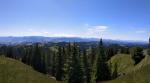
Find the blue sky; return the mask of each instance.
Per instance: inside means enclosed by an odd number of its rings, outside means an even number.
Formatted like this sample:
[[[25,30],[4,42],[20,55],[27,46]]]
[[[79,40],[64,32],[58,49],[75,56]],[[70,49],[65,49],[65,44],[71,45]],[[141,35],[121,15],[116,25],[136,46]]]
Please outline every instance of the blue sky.
[[[0,36],[46,36],[51,37],[55,36],[78,37],[86,37],[102,38],[111,39],[132,40],[147,40],[150,35],[150,0],[0,0]]]

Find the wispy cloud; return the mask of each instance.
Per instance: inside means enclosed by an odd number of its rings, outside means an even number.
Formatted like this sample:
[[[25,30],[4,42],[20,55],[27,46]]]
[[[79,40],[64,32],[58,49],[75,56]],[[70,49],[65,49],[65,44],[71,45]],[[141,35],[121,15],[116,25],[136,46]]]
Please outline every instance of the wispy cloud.
[[[50,35],[53,37],[77,37],[77,35],[71,34],[59,33],[55,34]]]
[[[140,30],[136,31],[136,33],[143,33],[147,32],[143,30]]]
[[[106,26],[93,26],[89,28],[88,27],[88,31],[91,33],[98,33],[105,32],[106,31],[108,27]]]
[[[46,31],[44,31],[41,33],[48,34],[50,33]]]
[[[91,37],[98,38],[102,37],[106,34],[109,27],[107,26],[102,25],[98,25],[92,26],[88,24],[84,24],[86,28],[87,28],[85,32],[81,33],[84,34],[80,36],[87,37]]]

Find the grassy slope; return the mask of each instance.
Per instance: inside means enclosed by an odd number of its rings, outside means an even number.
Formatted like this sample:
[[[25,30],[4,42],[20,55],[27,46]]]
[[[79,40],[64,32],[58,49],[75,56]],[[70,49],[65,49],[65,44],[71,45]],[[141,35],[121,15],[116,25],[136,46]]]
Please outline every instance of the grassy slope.
[[[0,56],[0,83],[59,83],[49,77],[33,70],[31,67],[24,64],[19,61],[4,57]]]
[[[119,54],[115,56],[111,59],[111,62],[114,63],[116,61],[120,62],[119,63],[119,71],[121,74],[122,72],[127,74],[126,75],[119,77],[116,79],[112,81],[106,82],[107,83],[150,83],[150,78],[149,80],[150,76],[150,55],[149,57],[146,53],[146,51],[144,52],[146,56],[145,57],[140,63],[135,66],[134,66],[132,61],[130,55]]]
[[[118,69],[119,73],[127,73],[128,72],[134,67],[133,62],[130,55],[124,54],[118,54],[114,56],[111,58],[111,62],[113,66],[116,62],[118,65]]]

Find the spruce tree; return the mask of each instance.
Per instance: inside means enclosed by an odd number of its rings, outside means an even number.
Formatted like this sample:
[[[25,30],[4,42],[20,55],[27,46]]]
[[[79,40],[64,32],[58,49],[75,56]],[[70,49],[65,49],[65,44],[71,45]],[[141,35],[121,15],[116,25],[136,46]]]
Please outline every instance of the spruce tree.
[[[75,44],[74,44],[73,48],[73,52],[71,65],[71,69],[69,73],[69,78],[68,83],[83,83],[83,71],[82,67],[81,60],[79,52],[79,50]]]
[[[46,74],[47,72],[47,64],[48,64],[46,59],[47,59],[46,55],[44,54],[40,57],[42,57],[41,62],[41,69],[42,73]]]
[[[96,77],[95,78],[96,74],[96,67],[97,55],[96,57],[97,53],[96,54],[97,50],[97,49],[93,47],[91,49],[90,56],[89,54],[91,61],[90,59],[91,71],[91,83],[95,83]]]
[[[68,78],[69,70],[68,71],[69,67],[68,69],[69,65],[68,60],[69,60],[67,52],[67,48],[63,47],[62,52],[64,60],[63,61],[64,64],[63,69],[64,73],[63,74],[64,79],[62,80],[65,82],[67,82]]]
[[[103,43],[101,38],[99,45],[99,50],[97,62],[97,66],[96,79],[97,83],[98,81],[102,81],[109,80],[111,77],[111,75],[109,67],[107,63],[107,59],[104,48]]]
[[[141,47],[136,47],[138,46],[131,48],[131,52],[132,58],[134,61],[134,65],[138,64],[145,56],[143,54],[143,48]]]
[[[22,62],[26,64],[28,64],[28,59],[29,61],[28,57],[29,59],[28,54],[28,49],[24,49],[25,52],[23,53],[25,53],[22,58]]]
[[[56,74],[56,56],[57,56],[56,52],[53,52],[52,61],[52,71],[51,69],[52,76],[54,76],[55,78]]]
[[[150,36],[149,38],[149,48],[150,46]]]
[[[52,71],[53,59],[53,52],[49,49],[47,49],[47,54],[46,52],[47,56],[47,70],[48,74],[52,75]]]
[[[13,57],[13,47],[12,46],[8,46],[7,49],[6,57],[14,58]]]
[[[63,58],[62,48],[59,46],[58,51],[58,55],[56,59],[57,59],[56,62],[57,60],[56,71],[56,80],[61,81],[63,80],[63,75],[64,77],[63,73],[64,75],[64,70],[63,69],[64,65],[63,61],[64,63]]]
[[[22,49],[24,54],[21,60],[22,60],[22,62],[28,65],[31,65],[31,57],[32,57],[31,53],[32,55],[31,51],[33,51],[29,48],[24,48]]]
[[[150,37],[149,40],[148,51],[147,52],[149,56],[150,54]]]
[[[69,79],[69,74],[71,70],[72,58],[72,53],[73,55],[72,49],[73,45],[72,47],[71,43],[68,43],[67,48],[66,46],[66,51],[65,54],[66,54],[65,58],[66,56],[65,61],[65,81],[68,81]]]
[[[88,59],[87,55],[86,50],[84,50],[83,55],[83,60],[84,68],[84,72],[85,82],[87,83],[91,83],[91,67],[89,62]]]
[[[90,58],[92,67],[93,66],[95,62],[96,56],[96,50],[93,46],[91,49]]]
[[[34,51],[32,61],[33,65],[32,63],[34,69],[42,73],[45,73],[45,71],[43,71],[43,63],[42,59],[41,50],[39,46],[39,43],[36,43],[34,49]]]

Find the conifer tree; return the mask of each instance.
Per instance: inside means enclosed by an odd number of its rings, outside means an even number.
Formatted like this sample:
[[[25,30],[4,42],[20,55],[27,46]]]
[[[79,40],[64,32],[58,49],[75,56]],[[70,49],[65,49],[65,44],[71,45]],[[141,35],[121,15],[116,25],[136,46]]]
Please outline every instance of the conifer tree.
[[[111,77],[111,75],[109,67],[107,63],[107,59],[103,45],[102,39],[101,38],[99,45],[99,50],[97,62],[97,66],[96,79],[97,83],[98,81],[102,81],[109,80]]]
[[[63,56],[62,49],[59,45],[58,51],[58,55],[56,59],[57,59],[56,72],[56,80],[61,81],[63,80],[63,75],[64,77],[63,73],[64,75],[64,70],[63,69],[64,65],[63,61],[64,63]]]
[[[7,49],[7,51],[6,56],[12,58],[13,58],[13,47],[12,46],[8,46]]]
[[[72,49],[73,45],[72,47],[71,43],[68,43],[67,47],[66,48],[65,55],[66,53],[65,58],[66,56],[65,61],[65,66],[64,64],[65,68],[64,66],[65,70],[64,68],[65,73],[65,77],[64,81],[68,82],[67,81],[69,80],[69,74],[71,70],[72,58],[72,53],[73,55]]]
[[[42,58],[41,61],[41,69],[42,73],[46,74],[48,70],[47,71],[48,67],[47,69],[48,64],[46,58],[47,60],[47,56],[44,54],[40,57]]]
[[[131,52],[132,58],[134,61],[134,65],[138,64],[145,56],[143,54],[143,48],[141,47],[136,46],[136,47],[131,48]]]
[[[150,36],[149,38],[149,48],[150,46]]]
[[[34,49],[32,45],[29,49],[29,55],[28,53],[29,57],[29,65],[33,66],[33,62],[32,59],[33,61]]]
[[[26,64],[28,64],[28,49],[24,49],[25,52],[23,53],[25,53],[22,58],[22,62]]]
[[[56,52],[53,52],[52,61],[52,71],[51,69],[52,76],[54,76],[55,78],[56,74],[56,56],[57,56]]]
[[[149,56],[150,54],[150,39],[149,37],[149,42],[148,51],[147,52]]]
[[[93,66],[95,62],[96,58],[96,49],[93,47],[92,46],[90,55],[91,59],[90,57],[91,61],[91,65]]]
[[[46,58],[47,64],[47,70],[48,74],[52,75],[52,71],[53,61],[53,51],[52,51],[48,48],[46,53],[47,55],[47,60]]]
[[[63,76],[64,77],[63,81],[66,82],[67,82],[68,78],[69,70],[68,66],[69,68],[69,62],[68,64],[69,59],[69,55],[67,53],[67,48],[63,47],[62,50],[62,52],[64,60],[62,61],[64,61],[63,64],[64,62],[63,71],[64,71]]]
[[[108,60],[113,56],[116,54],[115,51],[115,49],[114,48],[110,46],[111,47],[108,47],[106,52],[107,56],[107,60]]]
[[[87,83],[91,83],[91,67],[89,62],[88,59],[87,55],[86,50],[84,50],[83,55],[83,60],[84,68],[84,72],[85,82]]]
[[[89,55],[90,59],[91,73],[91,83],[95,83],[96,77],[95,78],[96,74],[96,67],[97,63],[96,65],[97,58],[96,54],[97,56],[97,49],[93,47],[92,46],[91,51]]]
[[[42,73],[45,73],[45,71],[43,71],[42,65],[43,67],[42,62],[43,64],[42,59],[41,50],[38,43],[36,43],[34,49],[34,51],[32,61],[33,68],[38,71]]]
[[[80,57],[79,50],[75,44],[74,44],[73,48],[73,52],[71,65],[71,69],[69,73],[69,78],[68,83],[83,83],[83,71],[81,63],[81,62],[80,58],[81,59]]]

